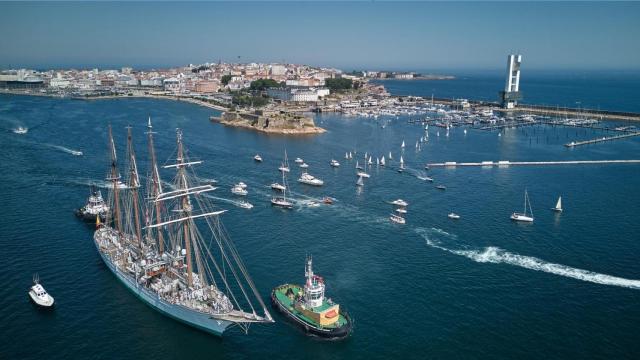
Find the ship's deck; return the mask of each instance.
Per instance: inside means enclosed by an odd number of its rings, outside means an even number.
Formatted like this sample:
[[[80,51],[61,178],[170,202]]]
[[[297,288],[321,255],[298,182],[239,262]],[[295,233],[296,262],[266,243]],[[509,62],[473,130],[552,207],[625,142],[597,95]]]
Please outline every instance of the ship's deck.
[[[288,289],[292,289],[295,295],[303,290],[299,285],[288,284],[276,288],[274,292],[278,302],[285,306],[292,313],[304,321],[315,326],[321,326],[313,320],[295,309],[293,300],[289,299],[286,293]],[[322,326],[325,328],[338,328],[346,325],[348,321],[341,311],[339,315],[338,321],[328,326]],[[311,309],[314,311],[321,312],[334,305],[328,303],[325,298],[321,306]]]

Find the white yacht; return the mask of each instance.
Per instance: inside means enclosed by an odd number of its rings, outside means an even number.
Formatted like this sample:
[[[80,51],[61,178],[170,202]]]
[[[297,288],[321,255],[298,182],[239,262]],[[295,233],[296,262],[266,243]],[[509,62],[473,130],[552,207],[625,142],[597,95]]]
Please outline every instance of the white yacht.
[[[337,160],[333,159],[332,159],[330,163],[331,166],[334,167],[339,167],[340,165],[340,164]]]
[[[29,295],[33,302],[40,306],[45,307],[50,307],[54,305],[54,298],[49,294],[47,292],[44,288],[39,282],[39,278],[37,274],[33,278],[34,285],[30,288]]]
[[[278,168],[280,170],[278,171],[284,172],[288,172],[286,173],[290,172],[290,168],[287,166],[285,166],[284,164],[282,165]]]
[[[286,186],[278,183],[273,183],[270,185],[271,189],[280,191],[284,191],[286,190]]]
[[[254,157],[254,160],[257,162],[261,162],[263,161],[262,157],[258,154],[257,153]]]
[[[295,159],[295,163],[300,164],[304,163],[303,159],[302,159],[298,157],[298,158]]]
[[[397,208],[395,211],[400,214],[406,214],[407,212],[406,208],[400,207],[401,208]]]
[[[533,222],[534,220],[531,207],[529,200],[527,191],[525,189],[524,204],[524,209],[523,213],[519,213],[515,212],[512,214],[510,218],[515,221],[526,222]],[[527,206],[529,208],[529,212],[527,215]]]
[[[298,182],[309,185],[316,186],[321,186],[325,183],[323,181],[305,172],[306,173],[301,174],[300,179],[299,177]]]
[[[284,160],[281,164],[281,165],[278,169],[280,170],[278,171],[289,173],[290,171],[288,159],[286,150],[285,149]]]
[[[460,219],[460,216],[459,215],[452,212],[453,213],[448,214],[448,218],[453,219]]]
[[[303,163],[299,165],[299,167],[305,169],[309,167],[309,165],[305,163]]]

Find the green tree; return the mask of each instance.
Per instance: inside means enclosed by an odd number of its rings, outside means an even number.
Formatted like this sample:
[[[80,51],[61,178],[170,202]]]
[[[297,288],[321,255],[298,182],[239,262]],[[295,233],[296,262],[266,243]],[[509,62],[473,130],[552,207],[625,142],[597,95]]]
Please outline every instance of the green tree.
[[[221,79],[221,83],[225,86],[229,83],[232,78],[232,75],[223,75]]]
[[[341,78],[335,78],[331,79],[325,79],[325,86],[326,86],[333,92],[337,92],[347,90],[352,88],[353,87],[353,83],[351,79]]]
[[[251,90],[259,90],[261,91],[269,88],[282,86],[278,82],[272,79],[261,79],[263,78],[256,80],[251,82],[250,89]]]

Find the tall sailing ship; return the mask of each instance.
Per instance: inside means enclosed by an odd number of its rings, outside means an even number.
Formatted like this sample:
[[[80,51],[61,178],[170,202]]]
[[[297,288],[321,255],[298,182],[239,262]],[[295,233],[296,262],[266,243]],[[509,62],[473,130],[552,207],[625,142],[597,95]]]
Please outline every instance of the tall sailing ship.
[[[146,194],[143,195],[132,140],[131,128],[128,129],[127,142],[126,190],[119,187],[120,175],[112,132],[109,126],[110,172],[108,179],[111,183],[109,198],[111,211],[103,224],[98,217],[94,239],[96,247],[105,264],[120,281],[143,302],[163,314],[188,325],[219,336],[235,325],[246,333],[252,323],[269,323],[273,321],[233,243],[219,218],[226,210],[215,210],[207,193],[215,189],[209,184],[198,184],[193,167],[203,162],[190,159],[184,147],[182,131],[177,130],[177,147],[173,163],[162,167],[176,172],[170,185],[161,181],[154,148],[152,125],[148,121],[149,173]]]

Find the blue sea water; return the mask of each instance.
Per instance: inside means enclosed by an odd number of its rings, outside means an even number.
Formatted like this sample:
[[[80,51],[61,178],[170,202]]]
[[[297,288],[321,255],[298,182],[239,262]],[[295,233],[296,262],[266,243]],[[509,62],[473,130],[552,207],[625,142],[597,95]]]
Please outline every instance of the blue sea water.
[[[520,89],[523,96],[522,103],[529,104],[576,108],[583,108],[630,112],[640,112],[640,71],[629,70],[607,71],[591,71],[528,70],[524,67],[521,72]],[[375,81],[384,85],[392,95],[412,95],[441,98],[463,98],[494,102],[498,101],[498,92],[505,88],[505,71],[451,71],[450,74],[456,77],[451,80],[391,80]]]
[[[315,121],[329,132],[313,137],[270,136],[208,122],[215,111],[186,103],[145,99],[76,100],[2,95],[0,99],[0,185],[0,262],[4,270],[0,274],[0,358],[126,359],[151,358],[310,358],[314,359],[427,358],[604,358],[637,359],[640,355],[640,267],[639,206],[640,165],[611,165],[439,169],[423,170],[424,163],[443,161],[609,159],[640,159],[640,138],[569,149],[561,144],[603,135],[597,130],[541,126],[506,130],[500,138],[496,132],[454,128],[448,138],[431,126],[429,140],[418,153],[413,145],[425,130],[399,117],[382,130],[377,120],[344,117],[334,114],[318,116]],[[173,154],[176,128],[181,128],[192,156],[203,159],[198,175],[219,180],[218,206],[229,210],[222,218],[265,302],[272,288],[284,282],[303,282],[305,254],[313,254],[316,272],[325,277],[328,295],[350,312],[356,323],[352,336],[343,342],[324,342],[305,336],[275,313],[276,324],[252,326],[248,335],[232,329],[221,339],[184,326],[153,311],[128,292],[102,263],[92,243],[92,227],[77,221],[72,210],[84,204],[91,182],[101,182],[107,170],[106,124],[112,123],[118,148],[123,150],[127,124],[133,128],[140,169],[146,169],[145,125],[148,116],[153,117],[158,157],[163,161]],[[297,169],[289,177],[296,205],[292,212],[271,208],[268,184],[280,178],[277,168],[286,147],[290,159],[301,157],[311,166],[308,172],[326,181],[323,187],[313,188],[296,183]],[[395,159],[388,168],[370,168],[371,177],[360,192],[355,186],[354,161],[343,160],[345,151],[355,151],[361,163],[365,151],[378,157],[391,151]],[[35,271],[58,303],[53,311],[42,311],[31,304],[26,294]],[[510,222],[509,214],[522,209],[524,189],[528,189],[536,222],[526,225]],[[409,202],[406,226],[397,226],[387,220],[392,208],[385,202],[399,198]],[[251,211],[236,207],[229,187],[240,180],[248,184]],[[333,206],[308,207],[308,201],[328,195],[338,199]],[[395,171],[403,139],[408,146],[402,155],[409,169],[401,175]],[[561,194],[565,211],[559,215],[549,210]],[[23,136],[11,131],[20,125],[30,128]],[[446,218],[452,210],[463,217],[456,222]],[[333,157],[343,164],[335,170],[328,164]],[[258,152],[265,160],[260,165],[251,159]],[[419,179],[427,174],[436,180],[433,184]],[[69,150],[82,150],[85,156],[73,156]],[[446,192],[435,189],[437,184],[447,185]]]

